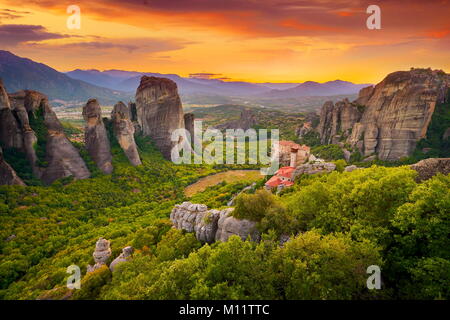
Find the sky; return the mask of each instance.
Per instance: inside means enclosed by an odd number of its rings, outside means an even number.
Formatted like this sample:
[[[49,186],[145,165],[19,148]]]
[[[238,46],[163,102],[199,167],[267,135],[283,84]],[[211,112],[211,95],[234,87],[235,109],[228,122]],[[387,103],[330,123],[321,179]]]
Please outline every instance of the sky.
[[[340,1],[318,0],[310,1],[294,0],[108,0],[0,0],[0,48],[48,65],[60,71],[69,71],[75,69],[116,69],[145,72],[174,73],[184,76],[240,81],[263,82],[294,82],[315,81],[322,82],[339,79],[360,83],[377,83],[389,73],[398,70],[408,70],[412,67],[429,67],[450,72],[450,0],[346,0]],[[369,15],[366,10],[369,5],[378,5],[381,10],[381,30],[369,30],[366,25]],[[77,5],[81,11],[81,29],[68,29],[68,5]]]

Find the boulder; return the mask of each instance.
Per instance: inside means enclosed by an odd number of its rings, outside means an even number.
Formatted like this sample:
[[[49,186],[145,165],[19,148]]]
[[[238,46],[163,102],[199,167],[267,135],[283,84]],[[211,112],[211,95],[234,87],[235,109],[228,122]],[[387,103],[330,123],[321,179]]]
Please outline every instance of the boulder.
[[[180,205],[175,205],[170,216],[170,218],[175,228],[189,232],[194,232],[198,240],[202,242],[209,243],[216,241],[226,241],[231,235],[236,235],[244,239],[251,238],[252,240],[259,241],[260,237],[258,230],[256,228],[256,223],[248,220],[242,220],[234,218],[230,215],[234,208],[229,208],[222,210],[208,210],[207,206],[202,204],[193,204],[189,202],[184,202]]]
[[[309,175],[319,173],[327,173],[335,170],[337,166],[333,163],[329,162],[313,162],[315,163],[311,163],[303,164],[297,167],[294,172],[293,176],[294,178],[302,174],[307,174]]]
[[[114,107],[111,114],[111,118],[113,126],[113,130],[116,138],[128,159],[133,166],[141,165],[142,164],[134,138],[135,128],[131,120],[131,116],[130,111],[126,105],[122,102],[118,102]]]
[[[95,263],[93,266],[89,265],[87,267],[87,271],[88,273],[96,270],[106,264],[111,255],[110,241],[107,240],[102,238],[98,238],[100,239],[96,242],[95,252],[94,250],[93,255]]]
[[[359,168],[355,165],[349,165],[351,166],[346,166],[344,169],[345,172],[351,172]]]
[[[180,205],[176,205],[171,212],[170,218],[175,227],[180,230],[184,230],[188,232],[195,232],[196,238],[200,241],[208,243],[214,242],[216,230],[217,230],[217,222],[219,218],[220,212],[216,210],[208,210],[207,205],[197,204],[193,204],[189,202],[184,202]]]
[[[418,176],[417,181],[423,181],[429,179],[438,173],[442,173],[442,174],[446,175],[450,173],[450,158],[430,158],[422,160],[415,164],[411,165],[412,169],[418,172]]]
[[[250,239],[254,241],[260,241],[260,234],[256,227],[256,222],[244,219],[236,219],[229,214],[234,210],[228,210],[220,212],[220,217],[218,221],[218,226],[215,238],[216,241],[227,241],[230,237],[234,235],[239,236],[243,240]]]
[[[178,92],[176,83],[171,80],[164,78],[142,76],[140,84],[136,92],[136,109],[137,119],[144,136],[149,136],[155,143],[158,148],[166,159],[171,159],[171,154],[172,148],[180,141],[172,141],[171,136],[174,130],[184,128],[184,118],[181,101]]]
[[[112,272],[113,272],[116,266],[120,263],[126,262],[129,261],[134,250],[133,247],[129,246],[122,249],[122,253],[115,259],[112,261],[109,267]]]
[[[85,146],[90,156],[100,170],[106,174],[111,174],[113,170],[111,149],[106,129],[102,118],[101,107],[96,99],[90,99],[83,108],[83,117],[86,122],[85,131]]]

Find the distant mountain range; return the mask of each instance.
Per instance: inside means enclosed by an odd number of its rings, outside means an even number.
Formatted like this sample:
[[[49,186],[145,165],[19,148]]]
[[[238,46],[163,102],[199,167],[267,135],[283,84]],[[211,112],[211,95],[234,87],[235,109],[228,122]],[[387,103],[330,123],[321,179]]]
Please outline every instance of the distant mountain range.
[[[66,73],[62,73],[44,64],[35,62],[29,59],[19,57],[7,51],[0,51],[0,75],[9,93],[24,89],[36,90],[48,95],[53,104],[70,105],[82,104],[90,98],[96,98],[103,104],[113,104],[120,100],[126,101],[132,99],[143,75],[168,78],[177,83],[181,95],[242,97],[259,98],[294,98],[314,96],[329,96],[357,94],[361,88],[368,86],[368,84],[359,84],[338,80],[321,83],[310,81],[303,83],[254,83],[238,81],[225,81],[217,79],[205,79],[182,77],[176,74],[167,74],[118,70],[111,70],[101,71],[94,69],[85,70],[77,69]]]
[[[291,98],[309,96],[321,96],[342,95],[358,93],[360,89],[370,86],[370,84],[355,84],[350,82],[339,80],[335,80],[333,81],[329,81],[324,83],[320,83],[312,81],[308,81],[291,88],[286,89],[282,90],[276,89],[266,93],[262,96],[268,97]]]
[[[357,94],[361,88],[369,86],[371,84],[355,84],[346,81],[338,80],[321,83],[310,81],[303,83],[254,83],[238,81],[226,81],[215,79],[186,78],[175,74],[147,73],[142,73],[133,71],[113,70],[100,71],[95,69],[87,70],[82,70],[78,69],[65,73],[70,77],[96,85],[116,90],[129,91],[135,91],[139,84],[140,78],[143,75],[168,78],[176,82],[181,94],[203,94],[218,95],[243,96],[253,96],[270,97],[291,98],[309,96],[329,96],[351,94]]]
[[[29,59],[19,57],[7,51],[0,50],[0,77],[3,81],[8,92],[14,92],[25,89],[34,90],[41,92],[47,95],[54,105],[78,104],[86,101],[91,98],[97,98],[103,104],[110,104],[115,103],[120,100],[128,100],[133,96],[128,93],[110,89],[72,78],[44,64],[35,62]]]

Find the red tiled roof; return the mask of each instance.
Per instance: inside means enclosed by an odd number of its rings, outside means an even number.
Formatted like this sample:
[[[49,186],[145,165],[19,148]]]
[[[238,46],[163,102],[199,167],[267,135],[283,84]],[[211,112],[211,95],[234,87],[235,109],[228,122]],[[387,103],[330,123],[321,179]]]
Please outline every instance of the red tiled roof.
[[[267,186],[272,187],[276,187],[281,184],[282,181],[277,176],[273,176],[264,184]]]
[[[283,177],[287,178],[292,179],[293,172],[295,171],[295,168],[287,166],[288,167],[283,167],[278,170],[275,175],[268,180],[265,184],[267,186],[272,188],[281,185],[287,186],[291,186],[295,183],[291,181],[284,181],[279,177]]]
[[[279,145],[286,146],[288,146],[292,148],[300,148],[300,145],[299,145],[292,141],[282,140],[280,142],[279,140]]]
[[[294,183],[291,181],[284,181],[279,178],[280,177],[274,176],[273,175],[265,184],[265,185],[272,188],[277,187],[280,185],[288,186],[292,186]]]
[[[292,175],[295,170],[295,168],[294,167],[286,166],[287,167],[282,167],[276,172],[276,176],[290,178],[292,178]]]

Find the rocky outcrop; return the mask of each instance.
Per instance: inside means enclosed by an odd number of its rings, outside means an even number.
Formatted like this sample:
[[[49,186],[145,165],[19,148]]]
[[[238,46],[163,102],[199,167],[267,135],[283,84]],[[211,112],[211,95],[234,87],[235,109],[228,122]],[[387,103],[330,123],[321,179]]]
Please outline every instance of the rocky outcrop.
[[[13,168],[4,160],[3,156],[3,152],[0,146],[0,185],[18,185],[25,186],[25,184],[17,175]]]
[[[250,108],[246,108],[241,112],[240,119],[236,120],[229,121],[220,125],[217,125],[216,128],[220,130],[231,129],[240,129],[247,130],[250,128],[254,127],[257,123],[257,119],[256,115],[253,110],[249,109]]]
[[[303,164],[297,167],[294,172],[293,176],[294,178],[302,174],[305,174],[309,175],[319,173],[327,173],[335,170],[337,166],[333,163],[321,162],[317,162],[315,163],[311,163]]]
[[[131,258],[131,256],[134,250],[133,247],[129,246],[126,247],[122,249],[122,252],[117,258],[112,261],[109,267],[112,272],[113,272],[116,266],[121,263],[128,262]]]
[[[217,242],[218,241],[227,241],[230,237],[234,235],[239,236],[243,240],[249,239],[255,241],[260,241],[260,234],[256,227],[256,222],[244,219],[237,219],[229,215],[230,212],[221,212],[220,217],[218,221],[218,226],[215,238]]]
[[[171,213],[170,218],[175,227],[175,228],[189,232],[194,232],[198,240],[203,242],[210,243],[214,242],[217,229],[217,223],[220,216],[220,211],[214,210],[208,210],[207,205],[197,204],[193,204],[189,202],[184,202],[180,205],[175,205]]]
[[[83,108],[83,117],[86,122],[85,131],[85,146],[90,156],[97,166],[103,173],[108,174],[112,173],[113,170],[112,159],[110,144],[105,126],[102,118],[101,107],[96,99],[90,99]]]
[[[15,94],[8,95],[5,90],[0,79],[0,144],[5,149],[15,149],[24,153],[32,168],[34,175],[39,178],[41,175],[41,169],[36,165],[37,159],[36,151],[34,147],[37,140],[35,133],[30,126],[29,117],[29,112],[33,113],[36,106],[45,96],[37,92],[31,91],[21,91]]]
[[[78,179],[83,179],[89,177],[90,173],[75,147],[69,142],[64,133],[61,125],[50,105],[46,96],[38,92],[29,90],[20,91],[13,94],[5,95],[4,87],[0,86],[1,105],[0,126],[0,142],[2,147],[6,149],[12,148],[24,153],[32,168],[34,176],[41,179],[46,183],[50,183],[57,179],[69,176],[73,176]],[[36,144],[42,148],[40,158],[38,159]]]
[[[177,84],[170,79],[153,77],[143,76],[136,92],[136,109],[137,119],[144,136],[150,136],[166,159],[171,159],[171,151],[177,142],[171,142],[171,135],[174,130],[184,128],[184,118],[181,101],[177,89]]]
[[[412,169],[418,172],[418,176],[417,181],[421,181],[429,179],[438,173],[442,173],[442,174],[446,175],[450,173],[450,158],[431,158],[422,160],[415,164],[410,166]]]
[[[15,118],[13,114],[13,110],[11,108],[10,100],[1,80],[0,81],[0,141],[2,146],[7,149],[14,148],[22,150],[23,148],[23,140],[22,131],[17,120]]]
[[[194,114],[192,113],[186,113],[188,114],[184,114],[184,118],[185,128],[190,135],[191,139],[191,144],[194,138]]]
[[[344,169],[345,172],[351,172],[359,168],[355,165],[349,165],[351,166],[346,166]]]
[[[357,106],[349,102],[348,99],[344,99],[344,100],[335,104],[331,100],[325,103],[321,110],[320,121],[318,128],[320,135],[322,144],[336,144],[340,141],[342,137],[348,136],[355,123],[359,121],[362,115]]]
[[[141,165],[142,164],[134,138],[135,128],[131,120],[131,115],[130,111],[127,106],[123,103],[119,101],[114,107],[111,114],[111,118],[113,127],[114,134],[116,138],[128,159],[133,166]]]
[[[380,160],[397,160],[411,154],[415,148],[417,141],[426,137],[427,130],[436,105],[445,102],[450,86],[450,76],[439,70],[423,69],[413,69],[409,71],[402,71],[391,73],[381,82],[374,87],[368,87],[361,90],[358,99],[351,103],[346,100],[334,104],[330,102],[325,103],[321,111],[320,125],[318,129],[322,143],[326,144],[344,141],[350,144],[354,149],[358,149],[364,156],[370,156],[376,154]]]
[[[38,111],[43,117],[44,121],[44,125],[47,131],[46,144],[46,154],[45,159],[47,163],[47,166],[43,172],[41,178],[45,183],[49,184],[58,179],[65,177],[72,176],[76,179],[85,179],[90,177],[90,173],[85,164],[78,151],[65,136],[63,128],[56,115],[48,103],[47,98],[41,102]]]
[[[93,266],[89,265],[87,267],[87,273],[89,273],[98,269],[104,265],[105,265],[111,255],[110,241],[107,240],[102,238],[99,238],[99,239],[96,243],[95,251],[93,252],[93,256],[95,263]]]
[[[256,223],[248,220],[240,220],[235,218],[230,215],[234,208],[229,208],[222,210],[208,210],[207,205],[197,204],[193,204],[189,202],[185,202],[180,205],[176,205],[173,209],[170,218],[175,228],[189,232],[194,232],[198,240],[203,242],[210,243],[217,241],[227,241],[230,236],[235,235],[240,236],[243,240],[250,238],[255,241],[259,240],[259,233],[256,228]]]

